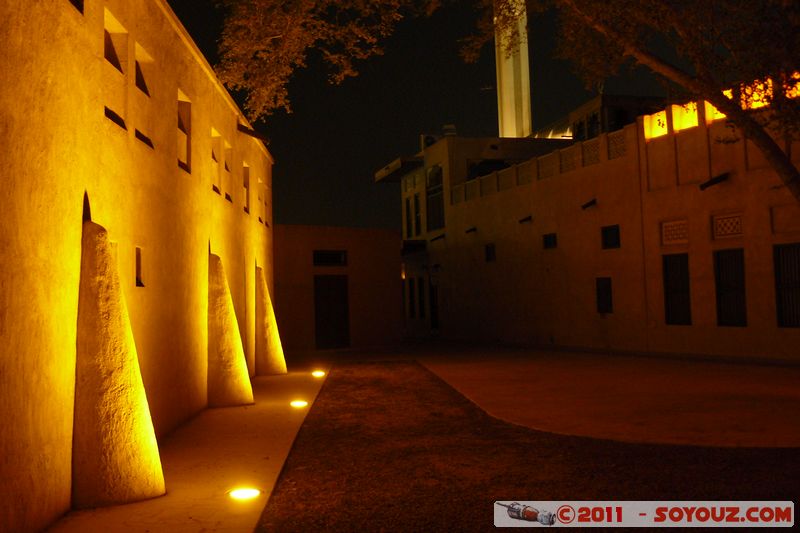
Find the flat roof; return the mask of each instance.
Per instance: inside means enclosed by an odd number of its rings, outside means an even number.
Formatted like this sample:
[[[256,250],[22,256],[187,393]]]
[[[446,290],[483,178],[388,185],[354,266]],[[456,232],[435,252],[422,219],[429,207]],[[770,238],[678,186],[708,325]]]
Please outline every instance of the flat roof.
[[[422,166],[424,161],[421,156],[401,156],[391,162],[381,169],[376,172],[374,176],[375,182],[399,182],[402,176],[413,170]]]

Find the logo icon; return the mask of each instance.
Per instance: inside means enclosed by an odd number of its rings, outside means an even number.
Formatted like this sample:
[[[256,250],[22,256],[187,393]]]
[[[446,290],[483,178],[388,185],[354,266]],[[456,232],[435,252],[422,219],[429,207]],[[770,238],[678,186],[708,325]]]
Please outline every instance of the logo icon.
[[[544,510],[541,511],[533,507],[514,502],[507,504],[499,502],[495,502],[496,504],[506,508],[509,517],[514,519],[532,522],[537,522],[543,525],[554,525],[556,516],[552,512]]]

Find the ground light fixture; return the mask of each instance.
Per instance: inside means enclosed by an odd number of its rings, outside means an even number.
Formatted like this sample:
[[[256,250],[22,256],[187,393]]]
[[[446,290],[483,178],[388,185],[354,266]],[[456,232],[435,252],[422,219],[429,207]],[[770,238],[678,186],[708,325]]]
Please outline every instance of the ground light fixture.
[[[308,402],[304,400],[294,400],[290,402],[290,405],[295,408],[303,408],[308,406]]]
[[[257,498],[262,492],[258,489],[250,487],[238,487],[229,491],[228,495],[234,500],[243,501],[251,500]]]
[[[325,372],[322,370],[316,370],[312,372],[312,376],[319,378],[325,376]]]

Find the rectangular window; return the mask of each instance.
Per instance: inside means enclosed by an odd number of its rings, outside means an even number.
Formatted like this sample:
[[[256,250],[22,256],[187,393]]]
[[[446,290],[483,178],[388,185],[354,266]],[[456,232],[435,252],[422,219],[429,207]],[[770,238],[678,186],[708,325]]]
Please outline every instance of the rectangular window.
[[[779,245],[774,246],[774,268],[775,276],[777,321],[779,327],[800,327],[800,243],[793,244]]]
[[[104,114],[106,118],[107,118],[123,129],[127,130],[127,127],[123,118],[117,113],[108,107],[104,107]]]
[[[414,278],[410,278],[408,283],[409,287],[408,298],[408,302],[409,318],[415,318],[416,314],[416,300],[415,302],[416,294],[416,287]]]
[[[244,207],[244,211],[249,214],[250,210],[250,176],[249,167],[245,164],[243,164],[242,172],[243,176],[243,187]]]
[[[191,172],[191,103],[184,93],[178,89],[177,114],[177,129],[176,133],[178,166],[187,172]]]
[[[603,249],[609,249],[620,248],[620,230],[619,225],[613,225],[609,226],[601,227],[601,245]]]
[[[596,280],[596,300],[597,312],[603,314],[613,312],[612,289],[612,281],[610,277],[598,277]]]
[[[485,262],[489,263],[490,262],[496,262],[496,249],[494,243],[490,243],[485,245]]]
[[[714,251],[714,264],[716,293],[717,321],[718,326],[747,326],[746,310],[744,256],[743,249],[730,249]]]
[[[428,169],[427,173],[426,188],[426,227],[427,231],[433,231],[444,227],[444,202],[442,172],[441,166],[435,165]]]
[[[154,146],[152,140],[138,129],[135,129],[135,137],[140,141],[152,149],[154,149]]]
[[[418,237],[421,233],[421,220],[420,201],[419,194],[414,194],[414,235]]]
[[[225,197],[228,201],[232,201],[231,194],[233,187],[233,182],[231,169],[233,166],[232,146],[226,141],[224,141],[224,145],[223,156],[224,160],[222,164],[223,174],[221,185],[222,185],[222,189],[225,193]]]
[[[557,233],[549,233],[547,234],[543,234],[543,249],[553,249],[557,247]]]
[[[691,307],[689,277],[688,254],[671,254],[663,256],[663,274],[665,317],[666,324],[673,325],[691,325]]]
[[[127,31],[117,19],[106,9],[104,9],[104,56],[106,60],[121,73],[125,72],[127,65],[127,41],[128,35]]]
[[[140,91],[149,97],[150,95],[150,91],[146,80],[151,77],[154,62],[152,58],[147,52],[139,43],[135,43],[135,85]]]
[[[347,250],[313,250],[313,266],[347,266]]]
[[[424,278],[418,278],[418,289],[419,311],[419,318],[424,319],[426,315],[425,296],[425,282]]]
[[[406,238],[411,239],[413,235],[413,220],[411,216],[410,198],[407,197],[405,200],[406,237]]]
[[[223,156],[223,141],[221,135],[215,128],[211,128],[211,168],[212,190],[218,194],[221,194],[221,164],[220,162]]]
[[[135,283],[137,287],[144,287],[142,272],[142,257],[141,248],[137,247],[135,249]]]

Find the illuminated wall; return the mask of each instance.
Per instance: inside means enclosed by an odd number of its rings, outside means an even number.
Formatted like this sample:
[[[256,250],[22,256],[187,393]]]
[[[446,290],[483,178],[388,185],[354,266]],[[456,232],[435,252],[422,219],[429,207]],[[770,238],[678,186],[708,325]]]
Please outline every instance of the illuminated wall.
[[[236,128],[244,119],[164,0],[54,0],[46,2],[2,2],[0,37],[4,52],[4,82],[0,94],[0,128],[4,141],[3,181],[5,202],[0,233],[0,300],[0,409],[4,428],[0,437],[2,493],[0,500],[0,531],[39,530],[70,508],[73,413],[83,197],[89,196],[92,220],[107,230],[120,279],[156,437],[164,435],[207,405],[208,329],[208,253],[218,256],[223,265],[250,375],[255,371],[256,321],[256,267],[262,268],[268,285],[272,286],[272,254],[271,157],[262,144]]]
[[[414,277],[430,272],[429,282],[437,285],[439,298],[439,335],[446,338],[623,351],[701,354],[797,360],[800,328],[779,325],[774,258],[776,247],[800,244],[800,207],[771,169],[758,149],[740,132],[731,130],[713,106],[688,104],[640,118],[635,124],[466,182],[457,170],[474,152],[455,149],[461,139],[444,140],[424,150],[426,166],[442,164],[445,176],[445,229],[424,236],[426,253],[406,265],[417,269]],[[731,250],[743,253],[746,324],[732,325],[718,315],[715,262],[720,254]],[[663,256],[687,256],[691,325],[667,324]],[[800,162],[800,142],[790,145],[795,163]],[[610,309],[601,310],[601,296],[610,293]],[[424,321],[430,335],[429,316]]]

